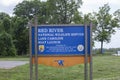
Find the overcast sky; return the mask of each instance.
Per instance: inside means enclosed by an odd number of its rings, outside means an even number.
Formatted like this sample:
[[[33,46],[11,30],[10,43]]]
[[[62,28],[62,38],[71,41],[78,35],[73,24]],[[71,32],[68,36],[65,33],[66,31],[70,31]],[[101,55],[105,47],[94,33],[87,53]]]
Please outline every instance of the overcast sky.
[[[96,12],[100,9],[98,8],[101,7],[105,4],[108,3],[111,8],[110,14],[111,12],[111,14],[118,9],[120,9],[120,0],[83,0],[84,3],[83,4],[81,7],[80,12],[81,10],[83,14],[89,13],[90,12],[94,12],[92,11]],[[12,15],[13,11],[13,9],[17,3],[18,4],[20,2],[24,1],[22,0],[0,0],[0,12],[5,12],[11,15]],[[112,35],[111,42],[107,44],[105,42],[104,47],[105,48],[113,48],[111,47],[115,48],[120,47],[120,29],[118,30],[117,30],[116,34]],[[100,43],[97,42],[95,45],[96,48],[99,48],[100,47]]]

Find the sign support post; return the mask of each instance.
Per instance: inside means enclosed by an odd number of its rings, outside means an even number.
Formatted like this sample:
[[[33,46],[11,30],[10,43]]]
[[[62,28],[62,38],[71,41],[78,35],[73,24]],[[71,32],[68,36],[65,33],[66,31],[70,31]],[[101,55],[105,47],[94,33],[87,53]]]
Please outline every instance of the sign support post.
[[[32,40],[31,36],[32,38],[31,33],[31,28],[32,24],[31,26],[31,20],[28,24],[29,28],[29,36],[30,34],[29,39],[29,46],[30,50],[29,48],[30,58],[30,80],[34,79],[33,78],[33,70],[32,57],[32,48],[31,50],[32,46],[31,43],[32,43],[31,39]]]
[[[85,30],[84,28],[85,32],[85,61],[84,66],[85,64],[84,68],[84,72],[85,72],[84,76],[84,80],[88,80],[88,52],[87,45],[88,47],[87,43],[88,45],[87,40],[88,42],[87,33],[87,25],[85,23]]]
[[[93,80],[93,67],[92,54],[92,23],[90,23],[90,80]]]
[[[37,43],[38,45],[37,36],[38,35],[37,31],[38,33],[37,28],[37,17],[36,16],[34,17],[35,23],[34,21],[35,29],[35,80],[38,80],[38,48]]]

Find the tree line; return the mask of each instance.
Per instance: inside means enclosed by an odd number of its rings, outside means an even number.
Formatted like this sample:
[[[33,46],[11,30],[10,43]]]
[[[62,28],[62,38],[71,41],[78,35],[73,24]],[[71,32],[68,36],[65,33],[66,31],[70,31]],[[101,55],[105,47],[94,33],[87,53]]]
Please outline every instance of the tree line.
[[[101,52],[102,54],[103,44],[105,42],[110,42],[111,34],[114,34],[115,32],[115,28],[119,28],[120,26],[120,9],[116,10],[113,14],[110,14],[110,8],[109,4],[105,4],[101,7],[100,7],[98,12],[83,14],[78,10],[81,8],[82,4],[84,4],[82,0],[48,0],[44,1],[38,0],[31,0],[29,1],[25,0],[15,6],[13,14],[14,14],[14,16],[10,16],[6,13],[2,12],[0,12],[0,56],[11,56],[20,55],[24,55],[28,54],[29,48],[29,31],[28,23],[31,19],[32,21],[35,14],[38,18],[38,24],[85,24],[83,23],[89,24],[91,21],[93,24],[93,44],[94,46],[94,41],[98,41],[101,42]]]

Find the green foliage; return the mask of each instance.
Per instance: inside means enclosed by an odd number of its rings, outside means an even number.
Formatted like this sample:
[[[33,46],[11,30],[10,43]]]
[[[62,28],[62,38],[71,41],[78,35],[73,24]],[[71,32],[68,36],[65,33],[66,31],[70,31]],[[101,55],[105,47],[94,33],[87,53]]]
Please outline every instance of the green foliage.
[[[3,29],[2,22],[1,20],[0,22],[0,33],[1,33]]]
[[[77,11],[74,13],[73,20],[72,22],[76,24],[81,24],[79,23],[84,24],[84,20],[82,16],[81,17],[82,13],[80,13]]]
[[[108,4],[105,4],[102,8],[101,6],[99,12],[95,14],[95,17],[97,22],[96,31],[95,30],[96,36],[96,40],[100,41],[109,42],[111,37],[111,33],[112,35],[115,31],[114,28],[118,26],[117,22],[115,20],[112,16],[113,15],[109,14],[110,8]]]
[[[33,0],[31,1],[23,1],[23,2],[18,4],[14,9],[14,14],[20,17],[23,17],[28,19],[32,19],[33,17],[33,15],[37,15],[38,16],[38,20],[40,24],[48,24],[46,23],[53,24],[66,24],[70,23],[74,20],[75,16],[80,16],[78,17],[80,21],[81,17],[78,12],[78,7],[79,9],[82,4],[82,0],[75,0],[77,1],[71,0],[48,0],[44,2],[42,2],[38,0]]]
[[[9,15],[5,13],[1,12],[3,13],[0,13],[0,56],[15,56],[16,54],[16,49],[13,43],[13,41],[11,33],[11,19]]]
[[[42,15],[42,13],[45,13],[41,10],[43,10],[42,7],[43,3],[42,5],[40,0],[33,0],[29,1],[25,0],[24,1],[20,3],[17,5],[16,6],[14,9],[14,14],[20,17],[29,18],[27,19],[32,19],[34,15],[39,15],[37,14]]]
[[[110,8],[108,4],[103,5],[105,6],[98,8],[101,9],[97,12],[99,13],[95,13],[96,24],[96,28],[94,33],[95,35],[95,39],[96,41],[100,41],[101,43],[101,52],[102,54],[103,42],[110,42],[111,34],[114,34],[115,32],[115,28],[118,27],[118,23],[114,17],[113,19],[113,17],[110,13],[109,15]]]
[[[13,26],[14,24],[14,29],[12,34],[13,36],[15,46],[17,50],[17,54],[20,55],[28,54],[27,53],[27,52],[29,41],[28,34],[29,36],[28,32],[28,28],[26,26],[28,20],[24,18],[15,17],[15,19],[13,19],[14,23]],[[14,20],[15,20],[15,21],[14,22]]]
[[[7,13],[1,12],[0,13],[0,20],[2,20],[7,17],[7,18],[11,18],[10,17]]]
[[[78,7],[79,9],[82,4],[82,0],[47,0],[47,1],[49,12],[50,16],[49,14],[49,19],[51,22],[49,23],[58,24],[67,24],[72,22],[74,17],[75,20],[75,15],[79,16],[78,15],[78,12],[77,14],[78,9]]]
[[[1,33],[6,30],[7,31],[9,32],[10,28],[10,16],[7,14],[3,12],[0,12],[0,33]]]
[[[5,32],[10,33],[11,27],[10,19],[6,17],[5,17],[2,22],[2,26],[3,26]]]
[[[0,34],[0,55],[3,56],[15,56],[16,54],[16,50],[12,40],[11,34],[10,36],[8,33],[4,32]]]
[[[39,0],[32,0],[30,1],[24,1],[20,3],[17,5],[16,6],[14,9],[14,14],[19,17],[25,18],[30,20],[33,19],[34,15],[37,15],[38,17],[38,21],[40,24],[43,23],[45,24],[46,23],[48,19],[47,18],[48,12],[47,14],[48,11],[46,2],[42,2]]]
[[[84,23],[86,24],[90,24],[91,21],[92,23],[92,14],[90,13],[86,14],[84,14]]]
[[[114,15],[117,22],[118,20],[119,24],[119,28],[120,26],[120,9],[118,9],[118,10],[114,12]]]

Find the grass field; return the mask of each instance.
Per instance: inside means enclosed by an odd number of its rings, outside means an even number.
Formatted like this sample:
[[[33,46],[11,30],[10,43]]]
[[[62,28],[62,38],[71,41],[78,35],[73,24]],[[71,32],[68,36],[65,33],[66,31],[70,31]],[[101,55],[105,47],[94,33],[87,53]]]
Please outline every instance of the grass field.
[[[30,59],[28,57],[22,56],[18,56],[14,57],[0,57],[0,61],[8,60],[9,61],[15,61],[13,60],[18,61],[28,61]]]
[[[104,56],[100,55],[98,56],[94,56],[93,59],[93,80],[120,80],[120,57],[118,56]],[[39,80],[84,80],[84,66],[83,64],[81,65],[77,65],[72,67],[64,68],[58,68],[50,67],[42,65],[39,65]],[[3,69],[0,69],[0,80],[29,80],[29,64],[25,64],[27,65],[17,67],[12,69],[7,70]],[[10,60],[30,60],[27,58],[13,58],[15,59],[9,58],[1,58],[0,60],[7,60],[5,59]],[[34,78],[33,80],[35,80]]]

